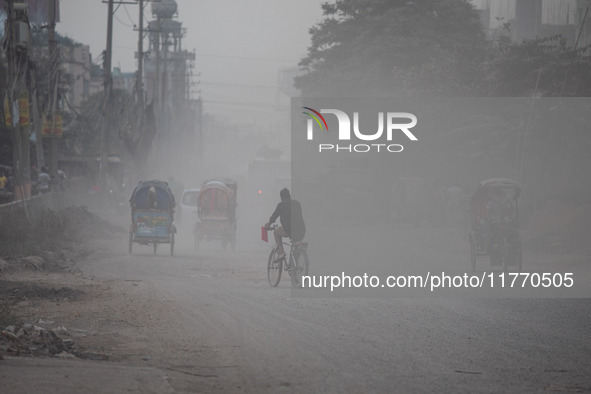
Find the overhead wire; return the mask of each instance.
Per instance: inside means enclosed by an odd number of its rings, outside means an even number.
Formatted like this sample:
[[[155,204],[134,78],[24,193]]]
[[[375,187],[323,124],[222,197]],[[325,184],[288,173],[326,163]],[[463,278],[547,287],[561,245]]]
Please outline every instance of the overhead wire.
[[[126,27],[131,28],[135,27],[134,25],[130,25],[124,22],[117,17],[117,15],[113,15],[114,19],[122,25]]]
[[[292,63],[297,62],[300,60],[292,59],[269,58],[260,57],[240,56],[229,55],[211,54],[203,54],[197,53],[195,57],[209,57],[218,58],[231,59],[246,60],[267,61],[284,62],[288,62]]]
[[[276,90],[280,87],[276,86],[267,85],[241,84],[237,83],[217,82],[212,82],[203,81],[199,82],[199,84],[205,86],[215,86],[233,88],[239,87],[240,88],[244,88],[265,89]]]
[[[123,4],[123,8],[130,22],[133,26],[134,28],[136,25],[136,23],[132,20],[131,15],[130,15],[128,10],[125,4]]]

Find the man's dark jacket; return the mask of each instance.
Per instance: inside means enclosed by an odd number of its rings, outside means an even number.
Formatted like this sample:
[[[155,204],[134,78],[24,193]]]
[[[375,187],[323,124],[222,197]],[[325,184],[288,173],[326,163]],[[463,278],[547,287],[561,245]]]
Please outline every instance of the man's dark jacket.
[[[306,230],[303,218],[301,204],[295,200],[288,199],[280,202],[277,206],[270,219],[270,223],[274,223],[277,218],[279,217],[282,226],[292,241],[297,242],[303,240]]]

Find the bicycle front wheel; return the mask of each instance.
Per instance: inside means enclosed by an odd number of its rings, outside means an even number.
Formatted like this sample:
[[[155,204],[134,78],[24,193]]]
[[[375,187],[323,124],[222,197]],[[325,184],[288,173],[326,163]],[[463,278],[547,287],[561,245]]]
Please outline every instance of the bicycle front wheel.
[[[267,274],[269,283],[272,287],[276,287],[279,283],[281,278],[283,267],[283,259],[279,259],[279,251],[274,247],[269,256],[267,270]]]

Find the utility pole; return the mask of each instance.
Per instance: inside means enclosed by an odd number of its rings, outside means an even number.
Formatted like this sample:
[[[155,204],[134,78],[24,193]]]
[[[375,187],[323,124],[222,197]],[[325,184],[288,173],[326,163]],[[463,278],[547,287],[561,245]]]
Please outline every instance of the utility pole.
[[[158,109],[158,100],[160,100],[160,50],[161,22],[160,17],[161,16],[157,15],[157,29],[154,46],[155,50],[156,70],[155,75],[154,90],[153,95],[155,104]]]
[[[107,136],[111,125],[111,109],[112,87],[111,59],[112,53],[113,18],[113,0],[109,0],[108,5],[107,41],[105,54],[104,69],[104,99],[102,111],[101,149],[101,153],[99,167],[99,184],[101,193],[106,192],[107,185],[108,157],[108,140]]]
[[[144,7],[144,0],[139,0],[139,20],[138,43],[138,49],[137,53],[138,61],[137,80],[136,84],[137,100],[136,134],[140,145],[142,143],[144,131],[145,123],[144,93],[143,82],[143,69],[144,53],[143,49],[144,21],[143,15]],[[137,165],[137,161],[134,157],[134,162],[135,166],[134,171],[139,178],[143,178],[145,175],[145,165]]]
[[[158,130],[166,130],[170,133],[170,114],[168,109],[169,99],[169,90],[168,61],[169,30],[165,28],[161,28],[163,31],[161,47],[162,45],[162,54],[163,70],[161,78],[160,108],[160,112],[158,120]],[[170,134],[163,138],[161,141],[160,147],[158,155],[162,162],[166,157],[172,157],[172,152],[170,151],[171,141]]]
[[[29,145],[29,126],[21,123],[22,111],[28,111],[28,101],[21,97],[22,93],[26,92],[26,82],[29,69],[28,56],[30,31],[26,16],[27,8],[25,3],[17,3],[13,0],[7,0],[6,42],[7,66],[8,104],[13,130],[13,174],[15,182],[15,200],[25,199],[30,196],[30,168]]]
[[[162,28],[160,15],[157,13],[156,20],[156,31],[154,47],[155,51],[155,79],[153,89],[153,109],[154,107],[157,134],[155,138],[157,141],[159,137],[158,135],[160,130],[162,130],[162,114],[160,110],[160,100],[163,100],[161,93],[160,57]],[[155,159],[159,160],[160,156],[154,148],[153,150],[155,153]]]
[[[139,0],[139,17],[138,52],[138,60],[137,83],[137,98],[138,106],[143,113],[144,100],[143,79],[143,59],[144,55],[143,48],[143,38],[144,30],[143,26],[144,22],[143,18],[144,0]]]
[[[49,118],[51,134],[49,148],[49,174],[57,180],[58,158],[58,149],[59,137],[54,134],[56,111],[58,96],[58,89],[59,73],[58,68],[59,58],[57,50],[57,42],[55,37],[56,15],[56,5],[54,0],[51,0],[49,7],[49,18],[50,20],[48,34],[48,44],[52,74],[53,76],[50,81],[50,93],[52,96],[50,100],[50,114]]]

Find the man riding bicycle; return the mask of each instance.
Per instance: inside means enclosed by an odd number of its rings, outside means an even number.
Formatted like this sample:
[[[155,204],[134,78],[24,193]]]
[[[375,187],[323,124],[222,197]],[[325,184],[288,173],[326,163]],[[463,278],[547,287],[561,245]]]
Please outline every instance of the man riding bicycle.
[[[281,225],[281,226],[274,230],[274,238],[280,253],[280,258],[285,257],[285,252],[283,247],[282,238],[285,237],[289,237],[294,242],[299,242],[303,240],[306,231],[302,213],[302,209],[299,202],[291,199],[289,189],[285,188],[280,191],[281,202],[277,206],[270,218],[268,223],[265,224],[265,228],[269,228],[271,224],[275,222],[279,216]]]

